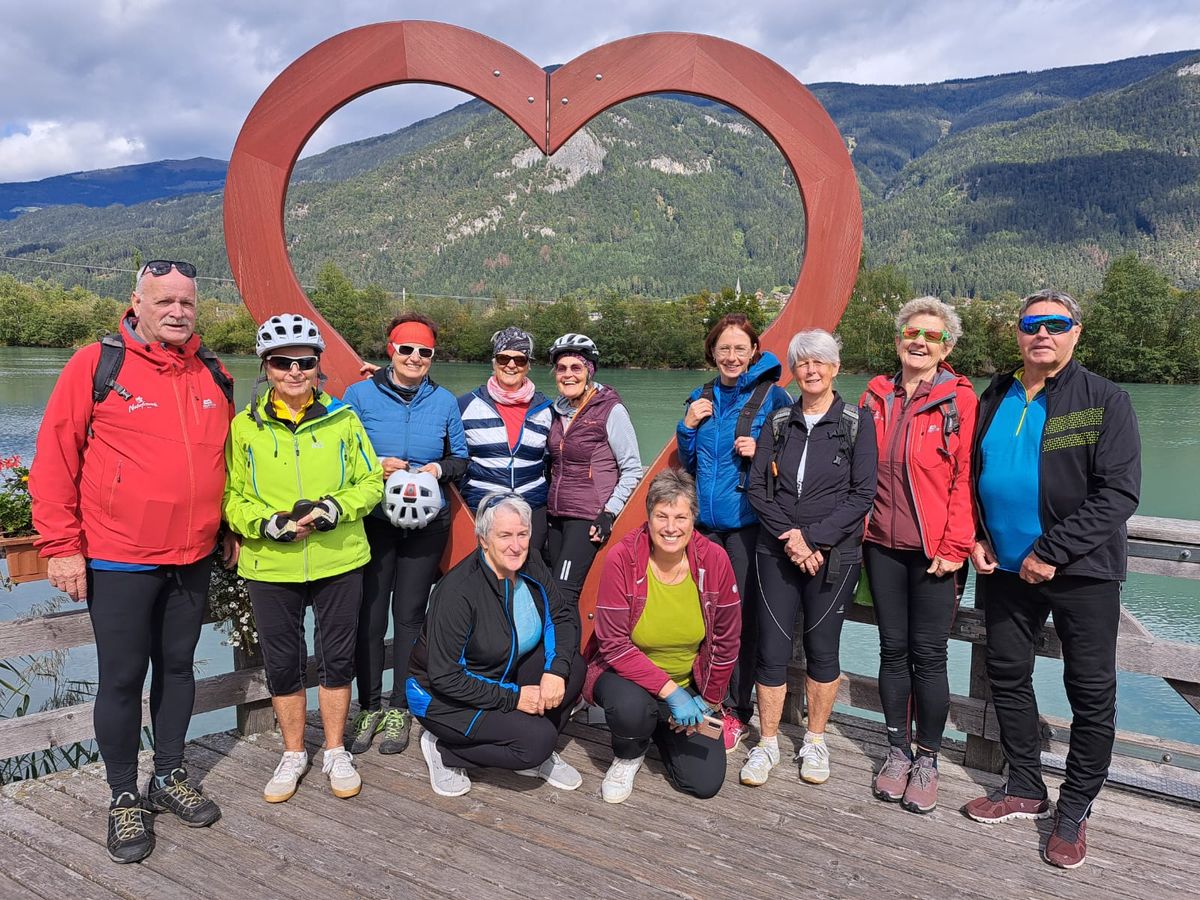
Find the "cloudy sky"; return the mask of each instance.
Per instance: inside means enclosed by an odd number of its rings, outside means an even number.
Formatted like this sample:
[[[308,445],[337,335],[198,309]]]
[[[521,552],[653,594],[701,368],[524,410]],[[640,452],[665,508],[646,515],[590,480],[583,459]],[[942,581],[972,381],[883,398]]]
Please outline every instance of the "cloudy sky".
[[[325,38],[354,26],[392,19],[438,19],[478,30],[505,42],[539,64],[563,63],[591,47],[628,35],[662,30],[704,32],[746,44],[777,61],[803,82],[911,83],[1108,61],[1143,54],[1200,47],[1199,0],[747,0],[612,0],[580,4],[551,0],[465,0],[451,3],[407,0],[91,0],[0,0],[0,181],[30,180],[67,172],[171,158],[228,157],[242,122],[260,93],[287,64]],[[310,140],[306,154],[355,139],[394,130],[467,99],[452,91],[418,84],[384,89],[345,106]]]

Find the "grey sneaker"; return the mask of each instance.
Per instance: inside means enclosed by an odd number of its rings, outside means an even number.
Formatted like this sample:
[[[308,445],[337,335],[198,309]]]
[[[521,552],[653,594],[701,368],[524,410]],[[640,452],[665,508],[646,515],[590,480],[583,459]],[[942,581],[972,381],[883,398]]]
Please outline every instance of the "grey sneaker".
[[[933,757],[919,755],[912,767],[910,778],[900,805],[908,811],[921,814],[928,813],[937,806],[938,771]]]
[[[904,798],[913,765],[912,760],[901,748],[890,747],[889,752],[873,782],[872,791],[876,798],[889,802],[899,802]]]
[[[616,804],[624,802],[631,794],[635,777],[642,765],[645,755],[632,759],[614,758],[603,780],[601,788],[602,797],[605,802]]]
[[[365,753],[370,747],[376,734],[380,729],[381,721],[384,715],[383,710],[361,711],[356,717],[351,727],[351,735],[347,742],[347,748],[352,754],[359,755]]]
[[[269,803],[285,802],[293,796],[297,789],[299,781],[307,771],[309,760],[307,751],[285,751],[270,780],[264,788],[263,796],[265,801]]]
[[[434,736],[427,730],[422,732],[419,744],[429,770],[431,786],[434,792],[440,796],[451,797],[461,796],[471,789],[472,784],[464,769],[448,767],[444,764]]]
[[[752,786],[760,786],[766,783],[773,768],[780,763],[780,755],[778,746],[773,747],[760,743],[750,750],[747,761],[740,771],[740,780],[742,784]]]
[[[354,766],[352,754],[340,746],[332,749],[326,748],[323,755],[322,773],[328,775],[331,790],[335,797],[342,798],[351,798],[360,793],[362,784],[360,776]]]
[[[516,774],[528,777],[539,777],[555,788],[566,791],[574,791],[582,785],[582,778],[578,771],[563,760],[557,752],[552,752],[551,756],[544,761],[540,766],[534,769],[517,770]]]
[[[409,744],[412,720],[411,715],[408,710],[396,708],[389,708],[383,716],[378,729],[383,735],[379,749],[380,754],[398,754],[404,751]]]
[[[801,762],[800,776],[803,781],[812,784],[823,784],[830,776],[829,750],[824,740],[812,741],[806,737],[801,748],[796,754],[795,759]]]

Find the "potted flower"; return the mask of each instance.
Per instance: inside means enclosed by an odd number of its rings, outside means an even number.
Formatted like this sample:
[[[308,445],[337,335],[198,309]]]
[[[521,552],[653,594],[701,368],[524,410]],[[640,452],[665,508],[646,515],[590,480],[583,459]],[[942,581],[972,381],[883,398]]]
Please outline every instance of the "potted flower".
[[[33,540],[36,535],[32,523],[31,500],[28,483],[30,469],[23,465],[18,455],[0,459],[0,548],[7,560],[10,580],[15,584],[44,579],[47,571],[47,560],[41,558],[33,545]]]

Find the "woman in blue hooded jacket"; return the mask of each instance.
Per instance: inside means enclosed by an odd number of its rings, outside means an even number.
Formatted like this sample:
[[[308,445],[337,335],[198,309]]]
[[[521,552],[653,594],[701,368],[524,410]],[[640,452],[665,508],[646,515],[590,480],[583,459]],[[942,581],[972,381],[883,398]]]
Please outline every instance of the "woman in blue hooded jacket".
[[[726,751],[734,752],[746,734],[746,724],[753,712],[751,697],[755,674],[757,623],[753,568],[758,521],[745,492],[745,480],[761,429],[774,410],[792,406],[790,394],[776,385],[783,368],[772,352],[760,352],[758,332],[743,313],[728,313],[719,319],[705,338],[705,357],[718,371],[718,377],[693,391],[677,429],[678,452],[683,465],[696,479],[700,508],[696,529],[725,548],[732,562],[742,604],[741,651],[729,687],[730,705],[724,713]]]

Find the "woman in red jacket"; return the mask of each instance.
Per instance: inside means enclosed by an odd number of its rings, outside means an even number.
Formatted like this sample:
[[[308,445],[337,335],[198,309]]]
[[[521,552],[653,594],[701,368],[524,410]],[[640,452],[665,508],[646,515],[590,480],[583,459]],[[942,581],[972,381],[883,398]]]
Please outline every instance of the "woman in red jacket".
[[[935,297],[922,297],[907,302],[897,314],[895,343],[901,366],[899,373],[874,377],[859,404],[873,413],[878,444],[878,488],[864,539],[864,560],[878,621],[881,649],[879,688],[890,744],[889,754],[872,783],[875,797],[926,814],[937,805],[937,757],[948,713],[947,644],[958,596],[955,573],[964,565],[974,541],[974,520],[969,480],[971,442],[978,404],[971,383],[944,362],[963,330],[956,312]],[[911,721],[916,714],[916,753],[913,757]]]
[[[647,495],[647,523],[624,538],[607,556],[600,581],[594,633],[585,652],[588,663],[584,697],[604,707],[615,756],[601,787],[604,801],[617,804],[627,799],[652,738],[659,749],[671,783],[681,791],[704,799],[716,795],[724,780],[726,762],[719,713],[739,651],[741,607],[732,566],[724,549],[693,530],[699,506],[692,477],[680,469],[665,469],[651,481]]]

